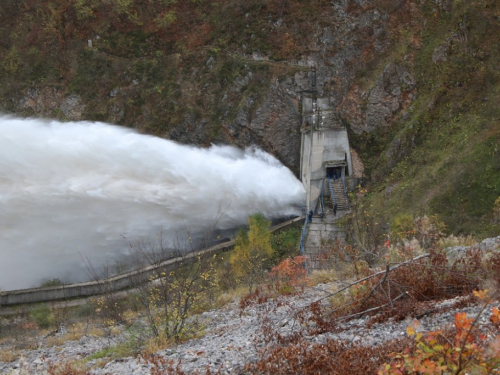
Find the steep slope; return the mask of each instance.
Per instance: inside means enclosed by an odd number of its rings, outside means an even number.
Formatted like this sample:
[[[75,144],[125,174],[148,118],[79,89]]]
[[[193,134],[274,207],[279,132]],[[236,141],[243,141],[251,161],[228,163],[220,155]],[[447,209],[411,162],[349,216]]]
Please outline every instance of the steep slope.
[[[8,0],[0,8],[0,110],[22,115],[106,121],[140,129],[145,132],[193,144],[230,143],[242,146],[257,144],[275,155],[294,171],[298,173],[300,138],[300,92],[311,87],[310,67],[316,66],[319,95],[328,97],[350,129],[354,149],[361,155],[370,183],[370,203],[382,221],[386,221],[396,212],[439,213],[451,230],[493,234],[498,229],[492,225],[491,207],[500,190],[498,102],[499,96],[499,6],[497,1],[432,0],[251,0],[213,1],[141,0]]]
[[[358,70],[364,67],[367,59],[388,48],[393,37],[388,27],[388,20],[398,18],[378,9],[371,2],[274,0],[232,1],[166,1],[112,0],[103,2],[92,0],[50,0],[34,1],[8,1],[0,11],[0,48],[1,68],[0,105],[3,110],[24,115],[48,116],[63,119],[84,119],[105,121],[136,127],[146,132],[190,143],[230,142],[242,146],[255,143],[274,153],[296,172],[299,164],[299,107],[300,91],[311,87],[308,77],[311,64],[318,66],[318,85],[321,95],[330,96],[333,103],[338,104],[347,92]]]
[[[471,232],[481,235],[499,232],[492,220],[493,201],[500,195],[500,112],[498,106],[500,90],[500,76],[499,72],[500,44],[496,36],[500,31],[498,2],[492,1],[463,2],[455,1],[446,11],[429,2],[423,5],[420,26],[410,32],[403,30],[401,39],[392,52],[387,65],[379,64],[382,75],[359,81],[362,88],[354,87],[347,99],[347,104],[355,96],[356,110],[346,115],[352,124],[362,123],[367,127],[379,121],[377,116],[387,116],[380,108],[380,104],[391,100],[391,93],[399,89],[392,83],[399,74],[398,67],[403,66],[415,77],[416,94],[410,105],[395,115],[393,121],[377,127],[373,132],[353,136],[366,161],[372,160],[368,167],[374,185],[369,200],[373,207],[385,219],[402,212],[417,214],[438,213],[453,232]]]

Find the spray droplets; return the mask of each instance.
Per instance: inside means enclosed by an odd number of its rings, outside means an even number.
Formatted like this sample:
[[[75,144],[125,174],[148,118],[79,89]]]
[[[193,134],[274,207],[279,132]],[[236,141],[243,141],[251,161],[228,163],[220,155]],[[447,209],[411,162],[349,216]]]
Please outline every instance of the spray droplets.
[[[0,288],[9,289],[34,286],[42,279],[58,277],[66,281],[84,280],[86,275],[80,256],[85,255],[96,265],[111,264],[127,254],[127,243],[152,234],[162,226],[174,242],[177,235],[188,231],[195,237],[210,227],[221,210],[226,211],[217,224],[218,230],[227,230],[244,224],[249,214],[262,211],[269,219],[298,215],[304,200],[304,191],[300,182],[275,158],[259,149],[251,148],[244,151],[230,146],[215,146],[204,148],[181,145],[167,140],[139,134],[129,129],[98,123],[77,122],[61,123],[54,121],[0,117]]]

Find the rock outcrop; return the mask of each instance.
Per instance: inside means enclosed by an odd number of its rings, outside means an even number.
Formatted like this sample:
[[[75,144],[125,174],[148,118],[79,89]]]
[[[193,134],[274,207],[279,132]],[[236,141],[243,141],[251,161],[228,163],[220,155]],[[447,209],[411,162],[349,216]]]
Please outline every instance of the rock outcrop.
[[[98,51],[104,37],[96,36],[89,44],[83,40],[90,61],[80,60],[80,64],[107,64],[108,72],[95,68],[94,82],[99,82],[95,87],[89,86],[89,95],[83,97],[72,92],[72,88],[62,82],[57,88],[39,82],[20,92],[13,92],[12,96],[18,98],[11,103],[0,103],[2,107],[19,114],[74,120],[99,120],[131,126],[182,142],[191,144],[232,143],[242,147],[255,144],[272,153],[289,167],[298,173],[300,140],[300,102],[301,91],[310,89],[312,84],[309,69],[315,66],[318,95],[329,98],[332,107],[337,107],[339,114],[347,120],[355,132],[370,132],[379,127],[386,127],[412,101],[415,82],[410,72],[401,66],[393,63],[388,64],[374,86],[365,92],[358,92],[355,83],[357,75],[366,68],[367,62],[388,49],[392,43],[391,18],[398,17],[398,12],[405,12],[402,0],[387,2],[359,0],[335,0],[317,23],[302,25],[310,35],[311,45],[301,47],[306,51],[300,59],[276,63],[259,51],[247,51],[243,49],[230,57],[215,54],[193,68],[189,74],[178,73],[174,83],[150,82],[145,61],[141,75],[128,73],[133,62]],[[245,66],[236,73],[223,67],[233,59],[240,59]],[[285,26],[286,18],[271,26],[276,29]],[[220,67],[219,82],[212,79]],[[179,57],[174,56],[167,61],[175,64]],[[114,74],[120,79],[119,84],[111,78]],[[267,74],[261,74],[263,67],[267,69]],[[88,69],[82,65],[77,69]]]

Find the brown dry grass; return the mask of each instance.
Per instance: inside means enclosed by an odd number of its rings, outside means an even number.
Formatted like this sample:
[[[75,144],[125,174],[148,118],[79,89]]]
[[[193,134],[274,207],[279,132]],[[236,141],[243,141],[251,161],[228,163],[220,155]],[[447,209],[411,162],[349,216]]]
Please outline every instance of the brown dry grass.
[[[19,352],[17,350],[13,349],[4,349],[0,351],[0,362],[4,362],[8,363],[13,362],[19,358],[20,356]]]

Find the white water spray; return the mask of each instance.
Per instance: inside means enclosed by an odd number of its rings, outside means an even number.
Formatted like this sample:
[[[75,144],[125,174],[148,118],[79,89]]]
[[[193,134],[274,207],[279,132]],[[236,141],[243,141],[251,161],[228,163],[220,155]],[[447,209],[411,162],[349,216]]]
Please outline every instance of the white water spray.
[[[115,260],[127,253],[130,242],[152,234],[161,227],[172,237],[181,232],[203,232],[213,225],[218,212],[229,205],[216,227],[223,230],[245,224],[249,213],[262,212],[271,219],[301,214],[300,207],[304,202],[304,190],[301,184],[286,167],[270,155],[258,149],[241,150],[228,146],[213,146],[207,149],[181,145],[167,140],[139,134],[129,129],[99,123],[77,122],[64,123],[34,119],[20,119],[0,116],[0,287],[6,290],[36,286],[42,279],[59,278],[66,282],[80,281],[88,278],[82,260],[82,255],[89,258],[93,265],[113,264]]]

